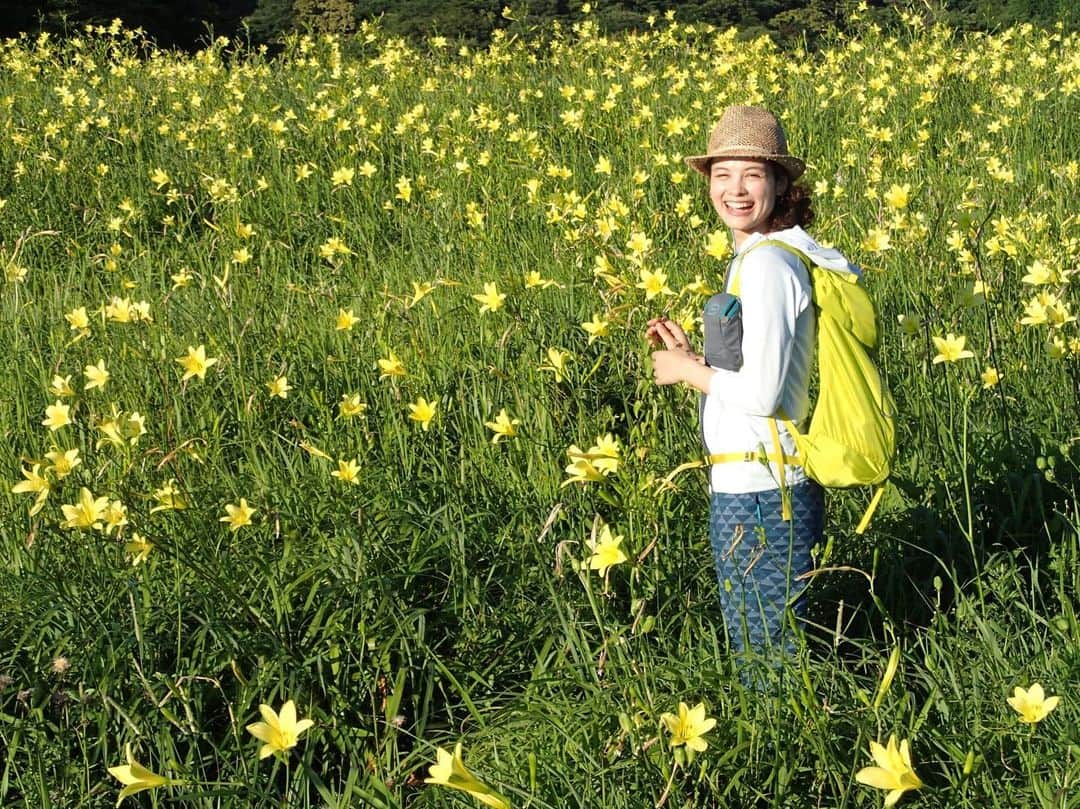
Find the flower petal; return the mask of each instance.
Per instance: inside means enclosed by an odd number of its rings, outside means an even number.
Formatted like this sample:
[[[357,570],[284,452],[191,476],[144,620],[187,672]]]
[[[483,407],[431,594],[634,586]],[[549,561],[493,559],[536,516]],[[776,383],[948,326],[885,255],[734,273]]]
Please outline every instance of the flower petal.
[[[487,794],[469,793],[481,803],[493,809],[510,809],[510,804],[500,796],[496,794]]]
[[[856,781],[868,786],[880,789],[894,790],[899,786],[897,777],[891,772],[880,767],[867,767],[858,771],[855,776]]]
[[[282,706],[278,718],[279,726],[283,728],[293,728],[296,724],[296,711],[294,701],[290,699]]]
[[[275,730],[280,730],[280,724],[278,714],[269,706],[265,704],[260,704],[259,709],[265,723]]]
[[[134,783],[138,780],[132,773],[130,765],[123,765],[108,768],[109,773],[123,784],[130,785]]]
[[[697,752],[702,752],[706,750],[709,744],[704,739],[699,736],[694,736],[686,740],[686,746],[691,749]]]
[[[425,783],[446,784],[452,775],[453,755],[441,747],[436,749],[437,762],[429,767],[429,777],[425,779]]]
[[[246,730],[259,740],[264,742],[269,743],[275,731],[271,726],[264,722],[257,722],[246,726]]]
[[[153,785],[143,782],[136,782],[123,788],[118,796],[117,807],[126,798],[139,792],[151,789]]]
[[[877,765],[884,770],[889,771],[893,770],[890,754],[886,747],[877,742],[872,740],[870,743],[870,749],[871,755]]]

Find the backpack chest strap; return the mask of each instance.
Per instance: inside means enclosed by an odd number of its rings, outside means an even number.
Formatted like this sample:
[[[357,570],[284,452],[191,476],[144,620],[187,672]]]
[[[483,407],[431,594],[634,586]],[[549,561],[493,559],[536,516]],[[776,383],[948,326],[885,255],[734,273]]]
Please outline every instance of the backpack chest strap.
[[[756,450],[710,454],[705,460],[710,464],[716,464],[734,462],[773,462],[777,466],[782,502],[782,519],[789,522],[792,517],[790,494],[786,482],[786,465],[801,466],[803,461],[797,456],[789,455],[783,451],[776,419],[771,417],[769,421],[773,447],[773,453],[766,452],[764,445]],[[789,430],[796,429],[790,421],[785,420]]]

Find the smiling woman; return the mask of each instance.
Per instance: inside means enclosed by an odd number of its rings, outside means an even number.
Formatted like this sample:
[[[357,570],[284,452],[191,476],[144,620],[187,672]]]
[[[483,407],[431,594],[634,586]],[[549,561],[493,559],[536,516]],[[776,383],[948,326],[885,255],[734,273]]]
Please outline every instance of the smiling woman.
[[[783,192],[788,184],[786,175],[772,171],[766,161],[744,159],[713,160],[710,170],[710,197],[717,212],[732,234],[737,249],[749,235],[763,229],[767,225],[779,194]]]
[[[789,153],[785,133],[773,113],[758,107],[734,106],[726,110],[710,136],[707,154],[687,158],[687,163],[709,180],[709,196],[718,215],[730,231],[736,252],[725,282],[725,292],[707,302],[704,315],[706,343],[703,356],[691,351],[688,336],[679,324],[665,318],[650,320],[645,337],[660,349],[653,354],[654,380],[659,384],[686,383],[702,392],[701,433],[711,465],[710,536],[730,645],[734,652],[790,651],[794,644],[785,619],[789,605],[797,616],[803,612],[801,578],[812,566],[810,550],[822,536],[825,494],[795,461],[796,447],[784,421],[801,422],[809,413],[809,374],[814,350],[816,321],[809,273],[799,256],[841,272],[858,272],[837,251],[820,248],[802,228],[813,219],[808,192],[794,184],[806,168],[803,161]]]

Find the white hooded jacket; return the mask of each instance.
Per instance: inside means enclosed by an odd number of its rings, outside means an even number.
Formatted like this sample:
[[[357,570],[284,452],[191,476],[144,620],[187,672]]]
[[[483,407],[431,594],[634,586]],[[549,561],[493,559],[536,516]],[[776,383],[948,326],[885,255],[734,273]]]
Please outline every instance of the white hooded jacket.
[[[809,413],[809,382],[815,347],[815,316],[810,279],[800,260],[782,248],[766,245],[750,251],[760,240],[780,240],[805,254],[815,264],[834,271],[861,274],[839,251],[818,245],[802,228],[797,227],[766,234],[753,234],[743,242],[732,263],[738,268],[743,329],[743,364],[738,372],[716,368],[702,411],[702,434],[709,454],[739,453],[763,449],[770,454],[774,453],[771,422],[780,409],[799,425]],[[779,488],[777,464],[752,461],[713,464],[709,478],[713,492],[742,493]],[[784,453],[795,455],[794,441],[782,423],[777,424]],[[785,471],[786,481],[790,486],[807,479],[800,466],[788,466]],[[736,272],[728,273],[729,285]]]

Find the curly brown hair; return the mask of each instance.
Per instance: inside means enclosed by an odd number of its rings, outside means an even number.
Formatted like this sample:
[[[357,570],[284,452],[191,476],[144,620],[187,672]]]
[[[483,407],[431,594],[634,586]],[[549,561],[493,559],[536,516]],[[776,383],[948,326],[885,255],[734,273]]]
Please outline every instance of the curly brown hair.
[[[775,231],[790,228],[795,226],[806,227],[812,223],[815,215],[812,209],[812,200],[809,190],[804,186],[794,183],[788,180],[786,190],[778,196],[768,224],[769,231]],[[787,177],[786,173],[782,167],[772,162],[767,162],[774,174],[774,178]]]

